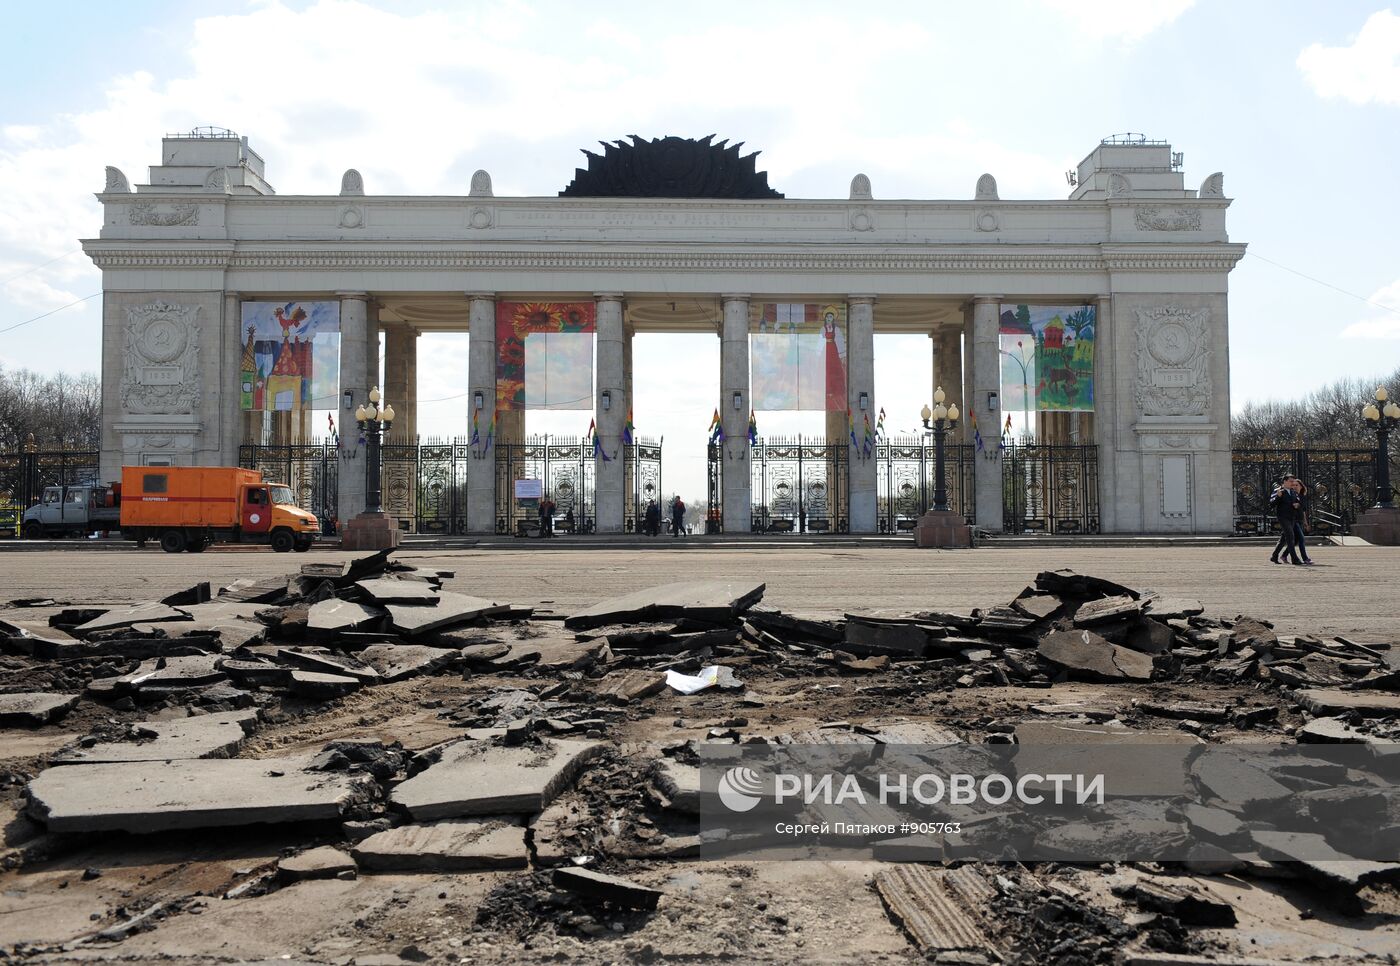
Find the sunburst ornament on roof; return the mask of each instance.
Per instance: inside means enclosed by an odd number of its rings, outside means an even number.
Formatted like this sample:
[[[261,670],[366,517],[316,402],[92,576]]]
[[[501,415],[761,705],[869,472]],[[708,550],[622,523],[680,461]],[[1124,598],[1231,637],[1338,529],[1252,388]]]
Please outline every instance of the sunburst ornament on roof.
[[[755,164],[759,152],[740,157],[739,151],[744,142],[729,145],[727,139],[715,144],[713,134],[697,140],[671,136],[649,140],[630,134],[631,141],[599,142],[605,150],[600,154],[583,149],[588,158],[588,167],[576,169],[574,180],[558,194],[562,197],[627,197],[737,199],[779,199],[785,197],[767,184],[767,172],[757,172]]]

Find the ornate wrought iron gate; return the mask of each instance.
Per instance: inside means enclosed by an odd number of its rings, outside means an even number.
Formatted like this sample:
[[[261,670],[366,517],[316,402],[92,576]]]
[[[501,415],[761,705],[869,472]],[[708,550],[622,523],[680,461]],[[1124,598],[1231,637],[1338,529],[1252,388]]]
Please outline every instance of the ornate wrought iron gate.
[[[624,525],[627,532],[640,532],[645,516],[646,507],[650,501],[656,500],[659,508],[664,501],[661,469],[662,448],[660,444],[649,440],[640,440],[635,444],[623,448],[626,462],[625,478],[630,497],[626,507]]]
[[[792,439],[762,438],[751,447],[750,460],[752,504],[751,523],[753,532],[848,532],[849,526],[847,465],[850,449],[844,440],[830,441],[823,437],[798,437]]]
[[[582,438],[544,435],[496,445],[496,532],[504,534],[522,533],[522,527],[538,524],[538,517],[530,517],[515,498],[515,480],[537,479],[542,481],[543,492],[555,501],[557,517],[565,517],[572,511],[575,532],[592,532],[595,525],[594,490],[594,456]]]
[[[1257,449],[1235,450],[1232,454],[1232,477],[1234,496],[1235,531],[1242,534],[1263,534],[1277,531],[1278,525],[1268,501],[1274,487],[1286,473],[1293,473],[1305,484],[1313,513],[1310,522],[1315,530],[1325,533],[1337,528],[1347,532],[1359,513],[1374,504],[1376,496],[1376,451],[1372,449],[1343,449],[1313,450],[1298,448],[1274,450]]]
[[[912,530],[917,521],[934,503],[936,464],[935,444],[929,438],[911,437],[880,441],[876,446],[879,526],[881,532],[890,533]],[[974,467],[973,445],[947,443],[944,448],[948,507],[971,523],[975,516]]]
[[[1008,533],[1038,532],[1090,534],[1100,532],[1097,446],[1051,445],[1011,441],[1003,452],[1002,469],[1004,530]]]
[[[38,502],[46,486],[99,482],[112,482],[99,480],[99,454],[97,450],[26,450],[0,453],[0,503],[13,503],[25,509]]]

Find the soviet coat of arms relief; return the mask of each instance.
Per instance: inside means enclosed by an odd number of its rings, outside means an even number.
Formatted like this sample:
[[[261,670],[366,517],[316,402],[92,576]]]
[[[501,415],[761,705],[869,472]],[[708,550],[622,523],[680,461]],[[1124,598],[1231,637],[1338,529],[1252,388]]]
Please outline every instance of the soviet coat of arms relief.
[[[1212,401],[1212,387],[1209,369],[1210,348],[1208,331],[1209,309],[1187,309],[1172,304],[1158,307],[1137,309],[1136,379],[1135,394],[1138,411],[1144,416],[1203,416],[1210,412]]]
[[[193,414],[201,399],[197,318],[200,306],[154,302],[126,309],[124,366],[120,395],[123,410],[130,414]]]

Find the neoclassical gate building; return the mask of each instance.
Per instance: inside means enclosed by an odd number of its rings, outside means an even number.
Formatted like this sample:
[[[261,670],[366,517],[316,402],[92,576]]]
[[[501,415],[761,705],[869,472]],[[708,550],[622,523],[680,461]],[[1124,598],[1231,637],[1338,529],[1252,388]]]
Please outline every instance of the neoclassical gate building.
[[[277,195],[248,140],[215,128],[164,138],[161,163],[134,189],[121,170],[107,168],[102,232],[83,247],[103,273],[103,421],[101,471],[107,479],[129,464],[236,464],[242,442],[274,430],[289,439],[312,434],[312,412],[331,409],[340,427],[338,509],[343,520],[365,506],[353,415],[382,369],[400,433],[415,433],[415,409],[418,333],[439,330],[469,331],[469,366],[462,378],[474,452],[524,436],[524,392],[543,392],[525,371],[523,340],[538,316],[546,331],[590,333],[597,346],[591,405],[603,456],[631,434],[631,339],[636,332],[714,332],[721,341],[717,486],[726,532],[753,526],[754,457],[747,433],[761,371],[772,377],[772,339],[809,331],[826,360],[815,406],[826,410],[828,444],[852,447],[840,461],[844,527],[856,533],[877,531],[878,474],[866,427],[880,408],[873,370],[876,332],[928,334],[931,384],[947,387],[968,413],[957,432],[976,457],[970,515],[987,530],[1003,529],[1005,496],[1001,435],[1008,409],[1030,409],[1041,440],[1097,447],[1097,528],[1105,532],[1227,532],[1232,526],[1227,280],[1246,246],[1228,241],[1223,177],[1217,172],[1189,191],[1170,144],[1133,137],[1106,138],[1079,165],[1067,200],[1003,200],[990,173],[956,200],[886,200],[858,173],[842,199],[788,199],[734,145],[674,138],[606,144],[556,197],[498,197],[483,170],[462,196],[376,196],[354,169],[345,172],[338,195]],[[490,458],[466,459],[466,529],[495,530],[502,480]],[[628,498],[625,460],[598,458],[594,467],[596,530],[621,532]],[[1002,370],[1022,353],[1017,400]],[[1022,343],[1040,352],[1028,373]]]

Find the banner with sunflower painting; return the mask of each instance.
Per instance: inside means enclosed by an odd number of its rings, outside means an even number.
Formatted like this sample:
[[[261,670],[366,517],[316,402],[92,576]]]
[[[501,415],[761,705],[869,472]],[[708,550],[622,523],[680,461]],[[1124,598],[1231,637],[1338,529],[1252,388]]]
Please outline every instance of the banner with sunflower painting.
[[[593,410],[593,335],[596,329],[596,304],[589,302],[498,302],[496,308],[497,410],[549,409],[560,410]]]

